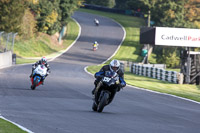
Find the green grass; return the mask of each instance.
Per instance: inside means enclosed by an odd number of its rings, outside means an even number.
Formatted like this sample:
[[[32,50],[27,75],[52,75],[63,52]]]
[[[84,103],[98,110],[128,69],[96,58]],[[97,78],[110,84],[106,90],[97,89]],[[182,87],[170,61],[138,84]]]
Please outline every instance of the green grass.
[[[17,58],[16,60],[16,64],[22,64],[29,63],[33,63],[39,60],[26,59],[21,58]]]
[[[39,33],[39,35],[37,38],[33,38],[29,40],[27,40],[17,39],[15,43],[14,52],[15,53],[17,54],[17,64],[32,63],[36,61],[37,60],[29,59],[23,59],[25,58],[40,57],[49,55],[55,53],[60,53],[59,51],[66,49],[67,47],[71,45],[78,35],[79,31],[79,28],[75,21],[71,19],[69,19],[69,22],[67,26],[66,34],[63,38],[63,44],[61,45],[57,43],[52,43],[51,37],[47,35],[42,33]],[[55,39],[54,37],[54,41],[58,41]]]
[[[169,71],[173,71],[180,72],[180,69],[176,68],[178,69],[172,69],[168,68],[165,70]]]
[[[127,60],[135,62],[137,62],[141,61],[141,57],[139,56],[141,51],[141,46],[139,43],[139,27],[143,25],[144,25],[144,23],[141,19],[129,16],[110,13],[101,12],[97,11],[84,9],[80,9],[80,11],[82,11],[96,14],[112,18],[113,19],[120,23],[124,28],[125,26],[126,34],[127,32],[126,38],[116,55],[113,58],[120,60]],[[159,92],[166,93],[198,101],[200,102],[200,86],[194,85],[185,85],[187,84],[182,85],[166,82],[159,80],[142,76],[136,75],[129,72],[125,72],[125,80],[127,84],[142,88]],[[94,74],[95,72],[99,71],[99,69],[105,64],[100,64],[102,65],[94,66],[90,66],[86,69],[90,72]],[[168,69],[168,70],[181,72],[180,71],[180,69]],[[109,61],[105,63],[106,64],[110,63],[109,62]],[[152,60],[154,60],[153,57]]]
[[[26,133],[26,132],[22,130],[15,125],[11,123],[0,118],[0,133]]]
[[[200,102],[200,86],[192,85],[182,85],[166,82],[159,80],[142,76],[137,75],[133,75],[133,74],[129,72],[125,72],[125,79],[128,84],[142,88],[143,88],[160,92],[165,93],[171,94],[182,97],[194,100]]]

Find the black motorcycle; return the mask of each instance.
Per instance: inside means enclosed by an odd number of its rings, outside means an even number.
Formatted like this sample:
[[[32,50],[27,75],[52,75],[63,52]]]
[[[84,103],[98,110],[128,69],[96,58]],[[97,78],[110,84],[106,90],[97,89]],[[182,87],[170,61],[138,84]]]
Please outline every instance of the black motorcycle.
[[[94,99],[93,105],[92,107],[93,111],[102,112],[105,106],[109,104],[112,100],[111,96],[111,92],[115,90],[117,86],[118,80],[119,82],[119,77],[117,73],[115,72],[107,71],[105,74],[105,76],[101,77],[101,79],[99,83],[97,85],[96,89],[94,93],[94,97],[93,101]]]

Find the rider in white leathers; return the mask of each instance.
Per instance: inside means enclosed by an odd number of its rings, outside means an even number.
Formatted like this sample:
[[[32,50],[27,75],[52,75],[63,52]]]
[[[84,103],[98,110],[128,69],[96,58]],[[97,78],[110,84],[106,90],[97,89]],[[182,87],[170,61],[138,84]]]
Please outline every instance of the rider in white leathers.
[[[44,57],[42,57],[41,60],[40,60],[34,64],[32,66],[32,72],[30,76],[30,79],[33,75],[33,72],[38,65],[42,65],[43,64],[47,69],[47,74],[46,74],[44,79],[43,78],[42,78],[41,82],[43,83],[41,84],[44,84],[44,80],[46,78],[50,73],[50,67],[48,63],[47,64],[47,59]]]

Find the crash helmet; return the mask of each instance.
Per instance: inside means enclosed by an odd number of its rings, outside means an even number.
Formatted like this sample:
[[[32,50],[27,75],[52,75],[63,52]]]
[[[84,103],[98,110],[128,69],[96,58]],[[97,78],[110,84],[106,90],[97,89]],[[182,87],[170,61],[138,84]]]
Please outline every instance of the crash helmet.
[[[42,57],[41,59],[41,63],[44,64],[46,64],[47,60],[45,57]]]
[[[97,41],[95,41],[94,44],[97,44]]]
[[[117,60],[115,59],[111,61],[109,65],[110,66],[110,70],[116,72],[119,70],[120,66],[120,62]]]

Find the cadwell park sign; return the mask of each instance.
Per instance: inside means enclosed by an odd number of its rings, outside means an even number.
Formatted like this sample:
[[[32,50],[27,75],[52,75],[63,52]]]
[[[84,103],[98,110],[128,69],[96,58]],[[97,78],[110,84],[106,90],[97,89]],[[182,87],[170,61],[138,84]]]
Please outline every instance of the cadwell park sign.
[[[160,27],[156,27],[155,38],[155,45],[160,45],[177,46],[194,47],[200,47],[200,29],[196,29],[178,28],[170,28]]]
[[[196,29],[180,28],[159,27],[158,27],[145,27],[140,29],[140,43],[143,44],[163,45],[168,46],[172,46],[189,47],[200,47],[200,29]]]
[[[200,47],[200,29],[177,28],[161,27],[143,27],[141,28],[140,29],[140,44],[150,44],[156,46],[158,45],[163,46],[169,46],[174,47],[172,46],[185,47],[181,49],[180,50],[180,61],[181,59],[180,68],[180,73],[182,73],[184,77],[179,79],[179,83],[183,83],[200,85],[200,50],[199,52],[195,51],[191,51],[190,47]],[[179,76],[177,77],[181,77],[183,76]],[[174,81],[177,82],[177,81],[178,80]],[[165,79],[167,78],[162,78]]]

